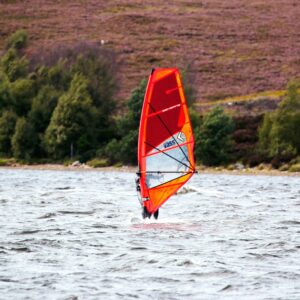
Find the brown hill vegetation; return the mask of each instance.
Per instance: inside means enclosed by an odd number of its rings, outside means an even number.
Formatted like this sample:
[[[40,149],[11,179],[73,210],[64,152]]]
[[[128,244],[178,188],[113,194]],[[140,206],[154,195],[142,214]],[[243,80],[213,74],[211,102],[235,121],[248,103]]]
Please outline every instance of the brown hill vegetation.
[[[82,40],[99,42],[104,47],[113,49],[117,52],[121,66],[120,99],[125,99],[142,78],[148,76],[150,69],[155,66],[176,66],[182,69],[189,66],[198,93],[197,102],[215,101],[219,99],[271,90],[282,90],[291,78],[295,78],[300,72],[300,2],[296,0],[251,0],[204,0],[200,1],[180,0],[169,1],[153,0],[148,1],[136,0],[129,1],[121,0],[52,1],[54,0],[40,1],[1,0],[0,5],[0,49],[4,47],[5,38],[16,30],[22,28],[27,30],[31,39],[29,53],[35,53],[42,48],[48,49],[58,44],[74,43]]]

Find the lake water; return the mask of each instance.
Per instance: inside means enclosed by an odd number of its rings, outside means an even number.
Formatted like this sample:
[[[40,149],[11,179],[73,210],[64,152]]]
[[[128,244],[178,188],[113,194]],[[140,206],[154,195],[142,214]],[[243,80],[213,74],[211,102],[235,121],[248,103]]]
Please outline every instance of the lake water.
[[[195,299],[300,299],[300,177],[245,176],[206,174],[195,175],[188,185],[193,191],[172,197],[161,209],[159,219],[142,220],[133,180],[136,174],[121,172],[72,171],[49,171],[0,169],[0,299]]]

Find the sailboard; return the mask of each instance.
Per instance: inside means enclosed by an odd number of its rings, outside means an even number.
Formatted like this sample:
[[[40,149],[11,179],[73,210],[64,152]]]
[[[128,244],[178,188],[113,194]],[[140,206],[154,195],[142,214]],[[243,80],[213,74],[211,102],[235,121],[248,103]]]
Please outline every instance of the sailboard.
[[[151,217],[152,213],[157,219],[158,213],[158,209],[189,180],[196,171],[194,157],[194,138],[186,101],[179,72],[176,68],[160,68],[153,69],[149,78],[143,104],[140,122],[138,142],[138,163],[139,169],[137,173],[139,182],[138,186],[138,190],[140,194],[140,200],[143,210],[143,217]]]

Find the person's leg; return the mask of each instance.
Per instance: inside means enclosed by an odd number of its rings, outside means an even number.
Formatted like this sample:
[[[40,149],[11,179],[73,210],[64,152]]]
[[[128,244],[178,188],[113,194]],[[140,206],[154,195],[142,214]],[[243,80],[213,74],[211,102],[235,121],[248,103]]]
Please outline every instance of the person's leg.
[[[143,206],[143,208],[142,215],[143,219],[148,218],[150,219],[151,217],[151,213],[149,213],[146,207],[147,206]]]

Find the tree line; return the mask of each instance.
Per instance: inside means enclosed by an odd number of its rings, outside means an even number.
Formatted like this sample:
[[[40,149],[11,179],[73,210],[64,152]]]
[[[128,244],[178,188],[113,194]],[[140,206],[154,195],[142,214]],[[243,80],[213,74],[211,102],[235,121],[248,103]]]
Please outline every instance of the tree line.
[[[47,158],[53,160],[60,160],[72,156],[85,160],[96,155],[97,150],[109,141],[115,132],[113,117],[116,105],[114,96],[117,86],[117,82],[114,72],[114,58],[111,52],[94,43],[81,43],[67,47],[58,47],[56,51],[40,53],[38,58],[28,59],[25,55],[28,39],[27,33],[21,30],[16,32],[8,39],[5,50],[0,60],[0,156],[11,156],[21,160],[27,160]]]
[[[26,31],[20,30],[9,37],[0,59],[0,157],[13,157],[19,161],[32,162],[61,162],[72,159],[84,162],[91,160],[97,165],[129,164],[136,165],[136,157],[139,121],[147,82],[143,79],[127,101],[125,114],[118,113],[115,97],[118,88],[117,67],[115,55],[112,50],[108,50],[95,43],[80,43],[70,46],[58,46],[50,51],[42,51],[28,58],[26,51],[28,44],[28,37]],[[251,154],[259,157],[256,162],[271,162],[276,167],[296,159],[300,154],[300,97],[298,92],[299,84],[291,83],[288,87],[286,97],[274,112],[265,114],[263,121],[257,133],[258,144]],[[237,158],[234,152],[234,144],[233,133],[235,129],[235,120],[220,107],[216,107],[203,117],[194,110],[195,93],[187,72],[183,76],[184,86],[194,130],[196,162],[211,166],[218,166],[236,162]],[[247,164],[247,157],[243,157],[243,162]]]

